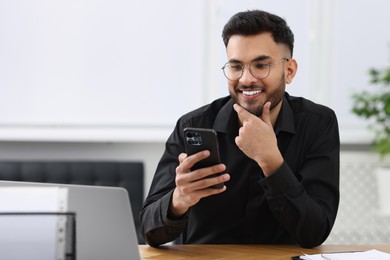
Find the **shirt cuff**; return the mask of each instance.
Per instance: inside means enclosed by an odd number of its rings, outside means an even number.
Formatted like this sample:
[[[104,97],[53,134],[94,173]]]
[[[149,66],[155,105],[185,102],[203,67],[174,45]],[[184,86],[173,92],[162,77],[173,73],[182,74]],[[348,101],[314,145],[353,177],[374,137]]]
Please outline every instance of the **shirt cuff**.
[[[281,194],[286,194],[293,197],[298,196],[301,194],[303,188],[298,180],[285,161],[283,163],[279,169],[271,175],[259,181],[260,186],[262,187],[267,196],[273,196]]]
[[[172,191],[165,195],[164,196],[162,199],[161,206],[161,217],[165,225],[180,225],[187,222],[188,218],[188,212],[182,216],[178,217],[173,217],[170,213],[170,206],[173,194],[173,189]]]

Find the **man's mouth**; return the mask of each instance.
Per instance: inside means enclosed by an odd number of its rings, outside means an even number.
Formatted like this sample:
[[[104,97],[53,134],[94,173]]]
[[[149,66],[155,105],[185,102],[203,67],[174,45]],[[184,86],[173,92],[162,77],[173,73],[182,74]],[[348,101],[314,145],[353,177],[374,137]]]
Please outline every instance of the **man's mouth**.
[[[244,95],[251,96],[258,94],[262,92],[261,90],[257,90],[247,91],[243,90],[242,92]]]

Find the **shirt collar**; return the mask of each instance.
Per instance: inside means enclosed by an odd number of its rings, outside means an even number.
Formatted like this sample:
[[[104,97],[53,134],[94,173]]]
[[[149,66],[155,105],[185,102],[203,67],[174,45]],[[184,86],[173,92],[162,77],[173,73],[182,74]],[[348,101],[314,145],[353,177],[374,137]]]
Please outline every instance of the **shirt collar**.
[[[234,101],[231,98],[220,110],[218,113],[214,123],[214,128],[217,132],[226,133],[234,129],[238,129],[238,118],[236,113],[233,108]],[[289,94],[285,93],[283,100],[282,106],[275,125],[275,134],[278,135],[281,131],[288,132],[294,134],[296,133],[295,126],[294,117],[294,113],[292,108],[289,102]]]
[[[277,119],[275,126],[275,134],[277,135],[281,132],[286,132],[294,134],[296,133],[295,123],[294,116],[294,112],[290,104],[289,99],[290,97],[288,93],[285,93],[283,100],[282,106]]]
[[[234,102],[231,98],[220,110],[218,113],[214,122],[214,129],[218,132],[225,133],[225,135],[228,131],[230,127],[231,128],[230,130],[234,129],[238,129],[238,120],[237,113],[234,111],[233,106]]]

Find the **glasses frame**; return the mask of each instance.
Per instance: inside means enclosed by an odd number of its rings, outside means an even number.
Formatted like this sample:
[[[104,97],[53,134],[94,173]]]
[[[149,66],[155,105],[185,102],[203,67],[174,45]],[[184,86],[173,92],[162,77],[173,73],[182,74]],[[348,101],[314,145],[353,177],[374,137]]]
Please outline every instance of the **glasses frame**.
[[[248,67],[248,69],[251,75],[258,80],[261,80],[266,78],[270,75],[271,67],[283,61],[288,61],[291,59],[287,58],[284,57],[272,63],[265,64],[263,65],[268,67],[268,72],[266,76],[261,78],[254,76],[250,68],[251,68],[251,65],[255,62],[251,62],[251,63]],[[241,64],[237,64],[240,66],[241,66],[241,75],[236,79],[230,79],[225,71],[225,68],[232,62],[226,62],[222,68],[221,68],[225,77],[229,80],[234,81],[241,79],[245,69],[245,66]]]

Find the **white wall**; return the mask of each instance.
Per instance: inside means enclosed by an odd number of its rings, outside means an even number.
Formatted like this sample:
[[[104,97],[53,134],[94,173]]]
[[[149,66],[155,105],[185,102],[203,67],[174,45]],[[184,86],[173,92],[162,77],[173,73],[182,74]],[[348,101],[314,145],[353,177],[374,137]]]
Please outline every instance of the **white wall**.
[[[204,27],[203,10],[204,1],[185,2],[178,0],[157,1],[99,0],[52,0],[18,0],[12,1],[0,0],[0,85],[2,89],[0,107],[0,126],[59,128],[90,126],[95,128],[106,127],[172,126],[172,122],[183,112],[201,104],[202,92],[197,89],[203,82],[202,76]],[[186,93],[178,98],[178,91]]]
[[[97,0],[44,1],[17,0],[13,1],[0,0],[0,140],[13,141],[125,141],[149,141],[151,131],[153,140],[164,141],[179,116],[218,97],[227,95],[226,81],[220,69],[226,60],[224,47],[221,38],[222,27],[235,12],[257,8],[273,12],[285,18],[294,32],[296,40],[294,55],[300,65],[295,81],[286,88],[293,95],[301,95],[334,109],[339,118],[341,138],[345,143],[368,142],[371,137],[366,130],[366,122],[354,116],[350,111],[352,91],[369,88],[367,71],[371,67],[382,67],[389,63],[390,23],[390,1],[376,0],[367,1],[341,0],[302,0],[298,1],[282,0],[269,1],[265,0],[200,0],[191,2],[176,0],[159,1]]]

